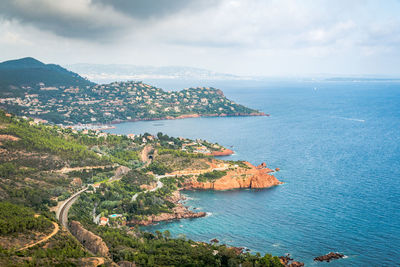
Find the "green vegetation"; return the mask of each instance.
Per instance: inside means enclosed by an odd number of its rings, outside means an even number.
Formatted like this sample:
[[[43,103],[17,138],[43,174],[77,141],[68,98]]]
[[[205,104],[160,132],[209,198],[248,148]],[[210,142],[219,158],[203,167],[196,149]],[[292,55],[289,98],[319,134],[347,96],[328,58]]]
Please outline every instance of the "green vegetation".
[[[18,123],[10,125],[5,129],[0,129],[0,133],[12,135],[19,138],[21,140],[4,142],[4,146],[10,149],[24,149],[28,151],[45,152],[56,154],[76,162],[85,163],[91,163],[90,160],[95,161],[100,161],[100,159],[94,152],[90,151],[84,146],[72,140],[68,140],[59,135],[56,128],[42,125],[33,126],[29,127],[27,121],[22,121]]]
[[[251,267],[256,266],[283,266],[277,257],[273,257],[268,253],[263,257],[258,254],[254,255],[249,253],[238,253],[235,249],[222,245],[210,244],[188,240],[183,237],[175,239],[170,237],[169,230],[162,233],[158,231],[154,234],[141,231],[137,229],[133,231],[125,227],[116,228],[96,226],[88,215],[92,209],[92,205],[87,205],[87,200],[92,197],[85,196],[77,203],[73,205],[73,213],[81,215],[73,218],[82,221],[85,228],[100,236],[106,243],[110,251],[112,259],[116,262],[124,260],[134,262],[142,266],[240,266],[238,265]],[[168,178],[172,185],[174,178]]]
[[[50,221],[46,218],[42,216],[34,217],[34,213],[31,209],[21,206],[6,202],[0,201],[0,235],[5,235],[18,233],[22,233],[28,231],[37,231],[41,232],[47,230],[52,225]]]
[[[91,212],[86,212],[95,208],[96,214],[100,214],[106,216],[113,214],[122,214],[127,220],[140,219],[145,216],[169,211],[175,205],[164,198],[177,188],[172,184],[168,184],[159,190],[152,192],[143,193],[138,196],[134,202],[131,198],[138,192],[144,191],[139,186],[146,184],[148,185],[155,182],[153,177],[137,170],[132,170],[120,180],[112,183],[104,183],[92,193],[84,193],[72,208],[70,211],[70,218],[88,223],[92,222]]]
[[[0,266],[84,266],[82,259],[83,258],[91,256],[76,239],[66,232],[59,231],[48,243],[20,251],[8,250],[0,248]]]
[[[167,154],[172,155],[178,157],[188,158],[191,159],[203,158],[207,158],[211,157],[200,153],[189,153],[184,151],[172,149],[159,149],[158,152],[159,155],[165,155]]]
[[[213,182],[218,179],[221,178],[226,175],[227,172],[225,171],[220,171],[214,170],[214,171],[201,174],[197,177],[197,181],[200,182],[205,182],[209,181]]]
[[[238,167],[246,169],[250,169],[251,168],[247,165],[246,165],[244,161],[231,161],[227,160],[226,162],[231,164],[232,165],[238,165]]]
[[[12,176],[19,172],[18,168],[15,163],[5,162],[7,163],[4,163],[0,164],[0,177],[7,177]]]
[[[163,149],[158,149],[158,156],[154,159],[150,168],[154,167],[154,169],[161,169],[157,174],[164,174],[165,172],[169,172],[178,170],[189,169],[197,170],[210,168],[208,167],[210,166],[206,163],[211,161],[211,157],[208,157],[201,154],[193,154],[187,153],[183,151]]]
[[[182,152],[183,144],[190,144],[194,147],[203,146],[210,150],[220,146],[203,141],[169,137],[160,133],[155,138],[149,134],[132,137],[104,134],[93,131],[78,131],[40,124],[36,124],[32,121],[8,115],[0,111],[0,183],[0,199],[7,201],[0,202],[0,234],[5,238],[13,237],[18,233],[51,230],[49,218],[55,218],[49,209],[57,204],[56,197],[59,201],[67,198],[80,187],[80,180],[83,185],[100,182],[100,186],[82,193],[69,212],[69,219],[80,221],[85,228],[100,236],[106,243],[110,250],[112,260],[116,262],[123,260],[132,261],[141,266],[282,266],[277,258],[267,254],[263,257],[246,253],[241,253],[224,245],[208,244],[180,238],[172,238],[169,232],[151,234],[139,229],[135,224],[151,215],[170,213],[175,205],[169,197],[190,177],[168,177],[160,179],[164,186],[154,191],[147,191],[156,186],[155,176],[145,173],[149,171],[158,174],[186,169],[198,170],[208,169],[213,158],[200,153],[191,153],[191,149]],[[0,247],[0,266],[31,266],[64,266],[83,265],[84,258],[90,256],[75,239],[66,232],[61,231],[45,243],[20,252]],[[139,156],[144,147],[153,149],[149,153],[153,158],[151,164],[144,168]],[[224,171],[215,171],[199,175],[199,181],[214,180],[226,175]],[[99,215],[109,218],[109,226],[98,226],[93,221],[93,217]],[[110,177],[115,177],[119,165],[130,167],[130,171],[109,182]],[[73,169],[68,172],[60,170],[65,167],[88,167],[97,167],[89,169]],[[34,218],[34,212],[46,215]],[[110,214],[117,214],[116,218],[110,218]],[[236,165],[243,166],[242,161]]]
[[[160,162],[153,162],[144,170],[153,172],[155,174],[159,175],[163,175],[167,173],[172,171],[172,168],[171,168]]]
[[[96,85],[84,79],[77,74],[69,71],[57,65],[44,64],[32,58],[25,58],[18,60],[0,63],[0,97],[8,98],[0,106],[19,115],[32,116],[44,119],[53,123],[69,125],[80,123],[107,123],[119,121],[151,119],[176,117],[196,114],[209,116],[230,115],[247,115],[259,112],[227,99],[220,89],[201,87],[168,92],[156,87],[139,82],[130,81],[124,82],[115,82],[110,84]],[[167,142],[162,137],[160,142]]]
[[[12,60],[0,63],[0,96],[5,97],[13,94],[15,89],[19,89],[19,86],[37,86],[37,84],[42,82],[47,86],[61,86],[65,87],[74,86],[88,86],[93,85],[93,83],[83,78],[77,74],[69,71],[57,65],[51,64],[45,64],[32,58],[24,58],[17,60]],[[19,94],[23,90],[17,90]],[[13,89],[9,88],[14,85]]]
[[[85,170],[72,171],[68,173],[68,176],[72,178],[79,178],[81,179],[83,183],[88,184],[104,181],[108,179],[114,175],[115,168],[113,167],[110,167],[106,168],[97,168]]]

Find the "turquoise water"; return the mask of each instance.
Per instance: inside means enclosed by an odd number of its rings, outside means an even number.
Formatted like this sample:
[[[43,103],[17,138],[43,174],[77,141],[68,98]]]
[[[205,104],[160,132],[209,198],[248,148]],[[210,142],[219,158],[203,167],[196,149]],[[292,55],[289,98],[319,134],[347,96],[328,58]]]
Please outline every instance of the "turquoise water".
[[[268,252],[278,256],[288,252],[296,259],[313,266],[399,266],[400,244],[400,84],[379,82],[361,83],[300,83],[274,83],[262,86],[220,87],[228,97],[238,102],[271,114],[271,117],[250,117],[204,118],[167,121],[124,123],[109,132],[122,133],[162,132],[175,136],[206,139],[233,148],[236,154],[228,158],[246,160],[258,164],[265,161],[269,167],[282,169],[276,176],[286,184],[274,188],[262,190],[234,190],[221,192],[207,191],[185,192],[189,199],[186,204],[199,210],[209,212],[209,217],[165,223],[147,228],[152,231],[169,229],[175,237],[183,233],[190,239],[205,241],[216,238],[227,244],[248,247],[253,251]],[[347,257],[330,263],[314,263],[313,258],[331,251],[343,252]]]

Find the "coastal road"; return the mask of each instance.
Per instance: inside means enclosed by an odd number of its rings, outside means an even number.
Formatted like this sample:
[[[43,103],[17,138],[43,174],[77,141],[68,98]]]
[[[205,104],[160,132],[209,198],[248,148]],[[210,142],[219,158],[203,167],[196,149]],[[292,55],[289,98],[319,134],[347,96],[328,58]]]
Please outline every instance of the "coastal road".
[[[56,213],[56,218],[59,220],[60,224],[68,229],[68,212],[73,203],[75,202],[81,193],[85,192],[88,188],[89,187],[87,187],[75,193],[62,204],[59,208]]]
[[[160,180],[160,179],[168,177],[183,176],[180,174],[167,174],[163,175],[155,175],[155,177],[157,181],[157,186],[154,188],[150,190],[147,190],[143,192],[139,192],[132,196],[131,201],[135,201],[140,193],[152,192],[163,187],[163,183]],[[211,170],[208,171],[223,171],[228,169],[228,167],[222,167],[218,168],[214,168]],[[184,175],[198,175],[201,173],[188,173]]]
[[[62,173],[64,174],[69,172],[76,171],[86,170],[99,169],[103,169],[117,166],[115,163],[114,165],[110,165],[104,166],[102,165],[98,166],[94,166],[76,167],[72,168],[68,167],[65,167],[61,169],[57,170],[55,170],[55,172]]]

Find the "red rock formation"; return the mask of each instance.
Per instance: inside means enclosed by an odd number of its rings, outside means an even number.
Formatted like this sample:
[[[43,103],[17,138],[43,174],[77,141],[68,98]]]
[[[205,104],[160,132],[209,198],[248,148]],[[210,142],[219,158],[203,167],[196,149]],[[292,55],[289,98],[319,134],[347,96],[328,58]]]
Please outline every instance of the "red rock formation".
[[[167,200],[172,202],[176,204],[176,205],[177,206],[172,209],[172,213],[160,213],[162,214],[148,216],[146,219],[138,221],[139,220],[132,220],[127,223],[130,224],[135,224],[142,225],[146,226],[152,224],[162,221],[176,220],[190,218],[194,218],[205,217],[207,213],[203,212],[194,212],[189,210],[181,204],[177,202],[181,199],[182,199],[179,191],[175,191],[171,197],[167,198]]]
[[[242,116],[271,116],[268,114],[263,113],[265,112],[254,112],[252,113],[240,113],[226,114],[222,113],[218,114],[188,114],[182,115],[175,117],[169,116],[157,118],[143,118],[139,119],[123,120],[115,120],[110,122],[110,124],[117,124],[128,121],[130,122],[143,121],[150,121],[167,120],[171,120],[188,118],[209,117],[213,117]]]
[[[288,255],[282,256],[279,257],[281,263],[286,267],[300,267],[304,266],[304,263],[296,261],[293,261],[293,257],[292,259],[289,254]]]
[[[71,183],[73,186],[82,186],[82,182],[81,178],[74,178]]]
[[[344,254],[332,252],[329,253],[325,255],[314,258],[314,261],[318,261],[322,262],[325,261],[329,262],[334,259],[339,259],[344,257]]]
[[[140,188],[144,190],[149,190],[153,189],[158,185],[154,182],[152,183],[149,184],[151,185],[144,184],[140,185]]]
[[[181,115],[175,118],[171,117],[169,117],[173,119],[177,119],[192,118],[197,118],[201,116],[202,115],[196,114],[190,114],[186,115]]]
[[[121,177],[129,172],[131,169],[125,166],[119,166],[116,170],[114,175],[116,176],[114,177]]]
[[[93,253],[104,257],[108,257],[109,255],[109,250],[102,238],[96,235],[82,227],[81,223],[76,221],[71,221],[69,227],[69,228],[71,232],[85,247],[87,249]]]
[[[261,164],[257,166],[258,169],[262,169],[267,167],[266,163],[264,162],[261,163]]]
[[[213,182],[199,182],[194,178],[184,184],[184,188],[188,190],[193,189],[204,189],[223,190],[245,188],[266,188],[281,184],[283,184],[277,178],[269,174],[272,170],[268,169],[259,169],[251,164],[247,162],[244,163],[250,168],[239,168],[228,171],[226,175],[219,179]]]
[[[135,220],[130,221],[129,224],[136,224],[145,226],[149,225],[163,221],[176,220],[182,219],[193,218],[205,217],[207,213],[203,212],[193,212],[189,210],[182,205],[178,204],[179,205],[174,208],[172,213],[163,213],[156,215],[152,215],[148,217],[144,220],[139,221]]]
[[[301,267],[305,266],[305,264],[301,262],[295,261],[294,261],[287,266],[289,267]]]
[[[225,156],[232,155],[234,152],[232,150],[228,149],[224,149],[220,151],[214,151],[212,152],[207,154],[207,155],[218,156]]]

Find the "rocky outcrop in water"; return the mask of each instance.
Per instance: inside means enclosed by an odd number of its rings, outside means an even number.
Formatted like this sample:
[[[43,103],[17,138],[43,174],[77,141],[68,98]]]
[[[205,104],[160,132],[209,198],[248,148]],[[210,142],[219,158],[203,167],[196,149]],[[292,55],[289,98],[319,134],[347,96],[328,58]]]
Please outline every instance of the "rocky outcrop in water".
[[[109,250],[107,246],[103,240],[98,236],[89,231],[82,227],[81,223],[76,221],[71,221],[69,225],[69,228],[72,234],[82,243],[84,247],[94,254],[99,255],[104,257],[108,257],[109,255]]]
[[[274,175],[269,174],[272,170],[262,166],[256,167],[246,161],[247,168],[243,168],[241,167],[227,171],[227,174],[221,178],[214,181],[198,182],[196,178],[194,178],[184,184],[184,189],[191,190],[195,189],[212,190],[226,190],[230,189],[251,188],[267,188],[281,184],[282,184]]]
[[[290,254],[287,254],[287,255],[279,257],[281,263],[286,267],[300,267],[304,266],[304,263],[296,261],[293,261],[293,258],[290,257]]]
[[[183,219],[194,218],[205,217],[207,213],[203,212],[193,212],[187,209],[187,208],[180,204],[177,205],[179,206],[177,206],[172,209],[172,213],[163,213],[156,215],[152,215],[143,220],[133,220],[129,221],[129,224],[136,224],[145,226],[157,223],[162,221],[166,221]]]
[[[325,255],[314,258],[314,261],[318,261],[323,262],[323,261],[330,262],[331,260],[343,258],[344,256],[344,254],[333,252],[331,252]]]

